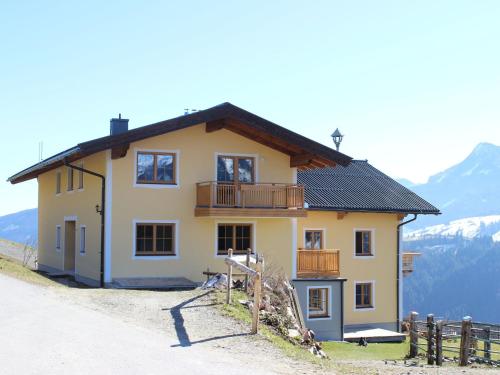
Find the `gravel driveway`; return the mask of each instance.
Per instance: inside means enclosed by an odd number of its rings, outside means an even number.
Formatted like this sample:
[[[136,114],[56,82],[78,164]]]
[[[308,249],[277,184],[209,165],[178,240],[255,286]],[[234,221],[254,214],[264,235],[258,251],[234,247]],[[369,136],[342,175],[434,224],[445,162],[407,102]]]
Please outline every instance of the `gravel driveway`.
[[[179,292],[162,292],[62,288],[49,288],[33,285],[0,274],[0,319],[2,328],[0,336],[0,373],[5,374],[233,374],[306,374],[314,372],[311,365],[296,363],[286,358],[263,339],[246,335],[249,327],[233,321],[229,324],[209,305],[211,299],[199,291]]]

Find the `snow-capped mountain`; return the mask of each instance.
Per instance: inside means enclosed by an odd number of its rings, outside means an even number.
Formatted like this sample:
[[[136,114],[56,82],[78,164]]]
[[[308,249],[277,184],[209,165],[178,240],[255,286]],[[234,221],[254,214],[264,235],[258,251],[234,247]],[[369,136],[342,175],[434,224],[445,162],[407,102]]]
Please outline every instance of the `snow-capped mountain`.
[[[435,224],[445,223],[462,218],[491,215],[500,215],[500,147],[489,143],[480,143],[474,149],[470,155],[460,163],[430,177],[427,183],[408,187],[443,211],[441,216],[420,217],[411,228],[420,228]]]
[[[494,242],[500,242],[500,215],[489,215],[491,216],[472,217],[455,220],[445,224],[439,224],[408,232],[404,234],[404,241],[413,241],[436,237],[450,237],[461,236],[468,239],[491,236]]]

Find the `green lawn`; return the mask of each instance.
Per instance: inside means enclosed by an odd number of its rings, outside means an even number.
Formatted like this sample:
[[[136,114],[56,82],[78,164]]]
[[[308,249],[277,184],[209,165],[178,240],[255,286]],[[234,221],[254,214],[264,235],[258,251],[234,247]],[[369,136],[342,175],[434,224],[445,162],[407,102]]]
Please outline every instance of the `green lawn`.
[[[0,273],[8,275],[25,281],[41,285],[52,286],[56,285],[58,284],[49,279],[28,268],[22,266],[19,262],[15,261],[3,256],[0,256]]]
[[[323,350],[333,359],[352,360],[402,360],[409,352],[409,342],[408,341],[401,343],[369,343],[367,347],[360,346],[356,343],[332,342],[323,342]]]

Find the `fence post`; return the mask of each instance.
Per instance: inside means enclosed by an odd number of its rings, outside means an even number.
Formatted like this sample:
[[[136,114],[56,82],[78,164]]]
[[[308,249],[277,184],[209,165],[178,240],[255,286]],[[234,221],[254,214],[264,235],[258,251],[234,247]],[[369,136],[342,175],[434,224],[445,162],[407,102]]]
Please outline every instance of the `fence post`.
[[[227,283],[227,296],[226,303],[229,304],[231,303],[231,296],[232,276],[232,265],[230,264],[228,264]],[[232,249],[228,249],[228,257],[231,258],[233,254],[233,250]]]
[[[413,358],[417,357],[418,353],[418,337],[417,324],[416,322],[418,318],[418,313],[416,312],[411,312],[410,317],[410,351],[409,358]]]
[[[442,366],[443,359],[442,342],[442,334],[443,330],[442,329],[443,325],[443,321],[439,320],[436,324],[436,332],[435,330],[436,337],[436,365],[441,366]]]
[[[250,267],[250,263],[251,249],[249,248],[248,247],[246,257],[246,261],[245,265],[248,267]],[[248,274],[245,274],[245,293],[248,293],[248,288],[249,278]]]
[[[459,366],[467,366],[469,358],[470,350],[471,331],[472,325],[472,318],[469,316],[465,316],[462,321],[461,333],[460,350],[460,355]]]
[[[433,314],[428,314],[427,317],[427,361],[429,365],[433,365],[434,363],[434,347],[433,342],[434,336],[433,338],[434,328],[434,318]]]
[[[254,301],[252,321],[252,329],[251,333],[255,335],[258,331],[259,313],[260,309],[261,293],[261,283],[262,269],[262,265],[259,261],[256,265],[256,269],[257,273],[254,279]]]
[[[490,327],[485,327],[484,330],[485,335],[484,348],[484,358],[487,360],[491,360],[491,336]]]

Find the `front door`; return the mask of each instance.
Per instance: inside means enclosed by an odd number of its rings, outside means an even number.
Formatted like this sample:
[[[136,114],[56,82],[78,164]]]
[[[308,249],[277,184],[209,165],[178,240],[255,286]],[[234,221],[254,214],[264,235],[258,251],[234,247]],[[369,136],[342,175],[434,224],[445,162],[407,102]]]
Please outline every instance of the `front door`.
[[[64,271],[75,271],[75,249],[76,245],[75,243],[76,225],[76,221],[65,221],[65,231],[64,254]]]

